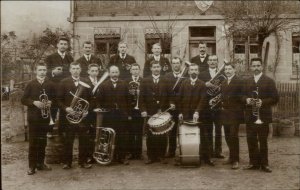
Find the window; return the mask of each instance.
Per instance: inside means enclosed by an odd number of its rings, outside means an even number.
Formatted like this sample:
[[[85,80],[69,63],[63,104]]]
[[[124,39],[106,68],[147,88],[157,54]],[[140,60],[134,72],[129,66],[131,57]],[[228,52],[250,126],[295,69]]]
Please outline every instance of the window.
[[[300,58],[300,49],[299,51],[300,45],[300,35],[298,34],[293,34],[292,39],[292,51],[293,55],[292,62],[292,74],[297,76],[297,71],[298,69],[298,74],[299,76]]]

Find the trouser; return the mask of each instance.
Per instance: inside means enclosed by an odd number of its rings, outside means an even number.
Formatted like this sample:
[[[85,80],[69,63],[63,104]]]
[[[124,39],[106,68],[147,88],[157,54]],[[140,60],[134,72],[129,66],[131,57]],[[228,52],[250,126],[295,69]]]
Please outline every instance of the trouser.
[[[147,145],[147,155],[149,159],[153,160],[157,160],[157,159],[165,157],[166,150],[167,146],[167,134],[159,135],[153,135],[149,129],[147,131],[146,147]]]
[[[267,140],[269,131],[269,123],[264,123],[260,125],[258,125],[251,123],[247,123],[246,131],[247,133],[247,139],[249,155],[250,163],[251,164],[255,166],[268,166],[268,144]]]
[[[239,130],[239,124],[224,124],[225,139],[227,144],[229,148],[229,159],[232,163],[235,162],[239,162],[239,138],[238,134]]]
[[[45,154],[45,148],[47,144],[47,140],[46,136],[48,124],[44,123],[34,122],[28,122],[29,130],[29,155],[28,153],[29,167],[31,168],[35,168],[39,165],[40,165],[44,164]]]
[[[171,112],[173,120],[175,123],[173,127],[169,133],[169,151],[168,149],[169,154],[174,154],[174,156],[176,151],[177,145],[177,138],[178,122],[178,113],[176,112]]]
[[[128,123],[130,123],[129,130],[130,152],[134,157],[141,156],[142,152],[142,141],[143,133],[143,121],[144,121],[139,110],[132,110],[132,120]]]
[[[123,116],[119,110],[111,110],[111,111],[104,114],[103,128],[104,127],[106,127],[114,129],[116,134],[115,141],[115,149],[114,158],[118,160],[121,160],[125,158],[126,154],[128,154],[129,150],[128,129],[128,123],[127,119]]]
[[[65,133],[64,143],[64,156],[63,154],[64,159],[63,160],[64,164],[72,165],[73,150],[73,146],[76,133],[78,135],[79,145],[78,150],[79,148],[78,163],[79,164],[83,164],[86,162],[88,149],[88,140],[89,136],[88,131],[88,127],[84,124],[81,123],[76,125],[70,124],[66,126],[65,127],[64,135]]]
[[[200,124],[200,144],[201,142],[200,149],[200,156],[202,160],[207,161],[211,159],[211,153],[210,138],[211,125],[208,123],[203,123],[205,124]]]
[[[95,149],[95,143],[96,133],[96,129],[95,125],[90,125],[89,128],[88,144],[87,156],[90,158],[93,158],[93,154]]]
[[[208,136],[208,143],[213,154],[221,154],[222,152],[222,126],[220,116],[220,112],[218,111],[212,111],[210,112],[210,116],[211,117],[207,118],[207,125],[209,125],[211,126],[207,128]],[[215,143],[213,143],[213,129],[215,126]]]

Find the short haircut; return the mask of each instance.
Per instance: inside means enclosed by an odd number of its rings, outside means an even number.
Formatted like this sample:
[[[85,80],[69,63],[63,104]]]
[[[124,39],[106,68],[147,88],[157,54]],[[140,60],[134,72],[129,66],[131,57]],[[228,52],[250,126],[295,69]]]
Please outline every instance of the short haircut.
[[[118,44],[118,48],[121,44],[125,44],[126,46],[127,47],[128,47],[127,43],[124,41],[120,41]]]
[[[160,66],[160,62],[155,60],[152,60],[150,63],[151,67],[154,65],[159,64]]]
[[[203,44],[207,46],[207,43],[203,41],[200,41],[198,45],[199,46],[201,44]]]
[[[76,62],[72,62],[71,64],[70,62],[70,68],[71,66],[75,66],[79,65],[80,67],[81,69],[81,67],[80,63]]]
[[[47,69],[47,66],[45,62],[38,62],[37,64],[36,62],[34,69],[35,67],[35,71],[36,70],[38,66],[45,66]]]
[[[139,68],[140,70],[140,65],[137,63],[133,63],[131,66],[131,68],[135,66]]]
[[[258,61],[262,64],[260,65],[263,65],[262,59],[258,57],[254,58],[252,58],[251,61],[251,66],[254,61]]]
[[[213,55],[209,55],[209,58],[214,57],[216,57],[218,61],[218,56],[214,54]]]
[[[111,65],[110,67],[109,65],[108,72],[112,71],[111,70],[111,68],[115,67],[120,71],[119,67],[115,65]]]
[[[67,41],[69,44],[69,38],[65,36],[60,36],[58,39],[57,43],[59,43],[61,41]]]
[[[89,44],[93,46],[93,43],[92,42],[88,40],[89,41],[84,41],[83,44],[83,48],[85,44]]]
[[[93,67],[97,67],[99,71],[100,68],[98,67],[100,66],[94,63],[88,65],[88,70],[92,68]]]
[[[188,67],[197,66],[199,70],[199,65],[195,63],[190,63],[192,64]]]
[[[227,66],[231,66],[234,70],[236,66],[236,64],[232,62],[227,62],[229,63],[225,63],[224,67]]]
[[[159,43],[155,43],[152,45],[152,49],[155,45],[160,47],[161,49],[161,44]]]
[[[171,63],[173,63],[173,60],[179,60],[179,61],[181,65],[182,61],[180,57],[176,56],[174,58],[173,56]]]

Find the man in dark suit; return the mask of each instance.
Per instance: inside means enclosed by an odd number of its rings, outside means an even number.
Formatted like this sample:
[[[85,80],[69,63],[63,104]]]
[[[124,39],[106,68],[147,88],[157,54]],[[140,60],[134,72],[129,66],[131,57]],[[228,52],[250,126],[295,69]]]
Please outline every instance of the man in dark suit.
[[[85,54],[75,61],[79,63],[80,63],[82,69],[81,74],[82,77],[88,77],[88,66],[91,64],[97,64],[100,70],[100,71],[104,70],[101,60],[94,55],[93,56],[92,51],[93,45],[91,41],[85,41],[83,44],[83,53]]]
[[[244,105],[242,102],[243,85],[241,80],[235,74],[235,64],[229,63],[225,65],[225,73],[227,80],[223,82],[221,86],[221,90],[222,112],[221,111],[222,122],[224,126],[225,138],[227,144],[229,148],[229,158],[227,163],[232,165],[232,169],[239,169],[239,138],[238,134],[239,130],[239,124],[243,122],[244,115],[243,110]]]
[[[137,62],[136,61],[135,58],[127,53],[127,47],[128,49],[127,43],[126,43],[122,41],[118,43],[118,50],[119,54],[117,54],[111,57],[108,66],[108,68],[113,65],[117,66],[119,68],[120,72],[120,76],[119,78],[123,80],[127,79],[131,77],[130,70],[132,64]]]
[[[210,160],[210,156],[208,143],[207,132],[206,126],[202,124],[204,119],[203,114],[205,111],[205,106],[207,101],[206,90],[204,82],[198,79],[199,71],[199,66],[193,63],[189,67],[189,75],[190,75],[189,79],[185,79],[181,85],[179,92],[179,101],[178,99],[179,104],[178,108],[179,112],[179,120],[192,120],[196,123],[200,118],[200,143],[201,141],[200,149],[200,153],[203,161],[209,165],[214,166],[214,163]]]
[[[196,57],[191,58],[191,62],[197,64],[199,67],[199,71],[201,74],[201,72],[206,70],[208,69],[208,65],[207,63],[209,55],[206,53],[207,49],[206,43],[201,41],[200,43],[199,41],[199,55],[195,56]]]
[[[129,113],[132,118],[132,119],[129,123],[129,134],[130,148],[131,158],[134,159],[141,159],[142,157],[142,148],[143,126],[143,118],[141,117],[140,106],[138,103],[140,94],[140,86],[142,81],[142,77],[140,77],[140,65],[136,63],[132,65],[130,71],[132,76],[126,81],[128,83],[129,93]]]
[[[170,107],[175,110],[175,105],[170,101],[169,97],[170,93],[168,91],[167,80],[160,76],[161,67],[159,62],[154,60],[150,63],[151,67],[152,76],[143,79],[141,86],[140,98],[141,114],[144,118],[150,115],[150,116],[163,111]],[[148,158],[145,162],[145,164],[151,164],[159,160],[162,164],[167,164],[165,157],[166,150],[167,146],[167,134],[159,135],[153,135],[148,127],[146,130],[147,137],[146,141]]]
[[[47,69],[46,64],[40,63],[35,66],[36,78],[29,82],[24,91],[24,93],[21,99],[22,104],[28,106],[28,111],[27,118],[29,130],[29,153],[28,157],[29,161],[29,166],[28,175],[33,175],[36,169],[41,170],[51,170],[51,168],[44,163],[45,155],[45,149],[47,142],[46,134],[47,134],[49,122],[50,122],[50,114],[48,109],[53,105],[55,97],[54,85],[46,76]],[[40,98],[41,94],[45,94],[48,98],[48,102],[45,102],[48,108],[46,108],[44,103]],[[47,115],[43,116],[42,111],[48,112],[48,117]]]
[[[180,58],[178,57],[174,57],[172,60],[172,72],[165,74],[165,77],[168,83],[168,87],[171,94],[170,98],[172,99],[175,104],[176,108],[178,107],[177,106],[179,91],[180,86],[183,80],[182,78],[174,89],[173,88],[178,78],[181,77],[181,70],[182,62]],[[177,136],[178,116],[178,110],[176,109],[170,111],[172,118],[175,123],[174,127],[172,129],[169,133],[169,148],[167,156],[171,158],[176,156],[175,155],[177,144]]]
[[[222,154],[222,125],[220,119],[221,112],[221,108],[219,104],[215,106],[211,109],[209,105],[207,104],[205,111],[206,118],[204,122],[204,123],[207,127],[208,137],[210,149],[211,150],[213,155],[212,156],[216,158],[225,158]],[[207,62],[209,66],[206,70],[201,72],[199,75],[199,79],[205,82],[206,87],[206,91],[215,86],[209,82],[214,77],[215,77],[218,71],[218,57],[215,55],[210,55],[208,58],[208,62]],[[208,101],[218,95],[220,93],[218,93],[214,95],[207,94],[208,98]],[[215,128],[215,146],[213,146],[213,128]]]
[[[102,83],[99,88],[99,107],[110,111],[104,114],[103,122],[103,126],[114,129],[116,133],[116,139],[115,144],[116,142],[115,156],[116,160],[125,165],[129,164],[128,158],[129,159],[128,134],[128,120],[131,120],[131,118],[128,114],[128,86],[124,80],[119,79],[120,74],[119,67],[113,65],[108,68],[110,79]]]
[[[154,60],[159,62],[161,66],[162,70],[161,69],[161,74],[162,76],[171,71],[171,67],[170,63],[168,59],[162,56],[161,57],[162,48],[161,50],[161,45],[158,43],[156,43],[152,45],[152,49],[153,57],[152,57],[145,62],[143,74],[145,79],[145,77],[147,77],[151,76],[151,65],[150,63]]]
[[[63,79],[69,76],[70,76],[69,70],[69,66],[72,61],[73,63],[73,57],[67,52],[69,45],[69,39],[66,37],[61,37],[58,39],[57,48],[57,52],[54,53],[46,57],[45,61],[48,69],[47,76],[50,80],[57,84]],[[55,122],[57,115],[58,109],[56,108],[52,108],[51,110],[51,114],[53,118],[54,123]],[[54,126],[50,126],[48,136],[50,139],[52,136],[52,131]]]
[[[252,58],[251,61],[251,69],[254,74],[254,76],[245,81],[245,85],[244,92],[243,101],[246,105],[245,117],[247,128],[246,126],[248,148],[249,150],[250,165],[244,169],[257,169],[261,168],[265,172],[272,172],[268,162],[268,144],[267,140],[269,131],[269,125],[272,121],[272,106],[278,103],[279,99],[278,91],[277,91],[275,83],[272,79],[262,73],[263,69],[262,60],[259,58]],[[253,105],[259,110],[259,116],[263,124],[256,124],[255,122],[258,118],[258,116],[253,114]]]
[[[90,91],[88,81],[80,76],[81,69],[79,63],[73,62],[70,65],[70,69],[71,76],[66,78],[61,81],[59,85],[59,89],[57,95],[57,100],[61,111],[60,114],[60,121],[63,128],[63,132],[62,133],[64,137],[64,152],[63,169],[69,169],[72,167],[73,147],[75,136],[77,133],[79,141],[79,154],[78,163],[81,168],[91,168],[92,165],[86,163],[87,159],[88,141],[89,137],[88,132],[89,128],[88,126],[88,122],[85,117],[80,123],[76,124],[71,123],[66,117],[67,113],[73,115],[75,110],[73,110],[73,105],[71,105],[75,97],[69,92],[76,94],[77,89],[81,86],[83,86],[83,90],[81,95],[76,95],[89,102],[90,96]],[[87,112],[84,112],[84,118],[87,114]]]

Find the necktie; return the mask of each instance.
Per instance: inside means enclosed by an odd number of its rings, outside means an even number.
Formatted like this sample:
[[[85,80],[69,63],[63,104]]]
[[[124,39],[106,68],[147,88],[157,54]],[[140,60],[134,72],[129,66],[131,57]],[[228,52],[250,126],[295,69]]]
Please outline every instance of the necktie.
[[[90,59],[90,55],[87,56],[87,60],[89,63]]]

